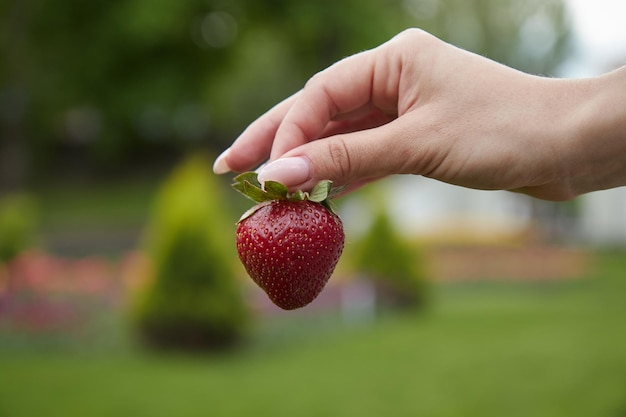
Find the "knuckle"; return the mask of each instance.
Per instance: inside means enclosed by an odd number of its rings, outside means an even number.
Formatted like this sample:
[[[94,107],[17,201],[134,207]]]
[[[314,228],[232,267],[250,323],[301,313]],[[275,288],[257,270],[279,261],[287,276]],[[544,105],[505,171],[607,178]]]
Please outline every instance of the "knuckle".
[[[402,31],[395,36],[394,39],[399,40],[406,40],[412,42],[423,38],[428,35],[424,30],[417,28],[409,28]]]
[[[307,80],[304,86],[304,89],[308,89],[315,88],[316,85],[321,82],[322,77],[326,70],[323,70],[316,73]]]
[[[440,42],[439,39],[424,30],[416,28],[409,28],[401,32],[393,38],[391,44],[403,50],[411,46],[419,45],[421,49],[425,49],[432,48]]]
[[[334,139],[336,140],[328,141],[328,149],[330,170],[336,174],[334,180],[342,182],[342,183],[346,181],[352,171],[352,163],[348,146],[343,138],[339,137]]]

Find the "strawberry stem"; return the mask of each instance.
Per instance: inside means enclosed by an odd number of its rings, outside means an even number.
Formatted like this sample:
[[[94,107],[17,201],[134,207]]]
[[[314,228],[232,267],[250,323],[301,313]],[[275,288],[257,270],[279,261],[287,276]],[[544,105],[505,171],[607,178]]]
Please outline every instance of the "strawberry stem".
[[[332,181],[328,180],[323,180],[316,184],[310,192],[299,190],[293,192],[289,192],[287,187],[282,183],[274,181],[265,181],[263,185],[258,181],[258,177],[256,172],[245,172],[234,177],[234,181],[232,187],[248,198],[257,203],[262,203],[276,200],[303,201],[307,200],[321,204],[333,211],[329,200],[337,195],[346,188],[344,187],[332,187]],[[246,212],[240,221],[251,214]]]

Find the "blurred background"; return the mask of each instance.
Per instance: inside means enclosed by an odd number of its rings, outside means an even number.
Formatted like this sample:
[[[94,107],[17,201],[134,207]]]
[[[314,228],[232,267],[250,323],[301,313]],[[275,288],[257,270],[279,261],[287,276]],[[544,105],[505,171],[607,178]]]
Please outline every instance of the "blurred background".
[[[235,220],[251,205],[228,186],[231,178],[211,174],[212,160],[257,116],[301,87],[311,75],[347,55],[376,46],[407,27],[419,27],[461,47],[531,73],[562,77],[594,76],[626,64],[626,6],[619,0],[357,0],[307,2],[283,0],[76,1],[6,0],[0,3],[0,416],[247,416],[252,415],[371,416],[384,414],[442,416],[626,416],[626,189],[596,192],[566,203],[549,203],[510,193],[467,190],[418,177],[402,176],[382,181],[336,201],[348,235],[345,252],[325,291],[311,305],[294,312],[281,311],[247,278],[234,250]]]

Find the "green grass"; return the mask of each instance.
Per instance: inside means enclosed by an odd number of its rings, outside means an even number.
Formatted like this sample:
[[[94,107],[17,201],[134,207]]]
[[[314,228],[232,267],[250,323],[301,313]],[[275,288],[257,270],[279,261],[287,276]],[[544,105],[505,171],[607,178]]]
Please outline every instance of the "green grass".
[[[37,196],[40,207],[41,224],[44,229],[52,231],[85,227],[98,227],[135,225],[144,223],[158,183],[155,181],[151,182],[136,180],[124,182],[116,182],[93,184],[80,184],[51,187],[40,191]]]
[[[117,180],[94,182],[82,182],[52,185],[35,191],[35,195],[40,211],[40,223],[44,231],[73,230],[86,227],[100,229],[111,227],[142,226],[150,213],[155,196],[169,172],[149,179],[141,178],[131,178],[126,181]],[[244,207],[245,199],[241,199],[233,192],[215,197],[223,198],[228,204],[236,201],[238,209]],[[228,179],[219,177],[218,181],[224,191],[229,190]],[[232,214],[233,222],[237,219],[238,215]]]
[[[38,210],[37,227],[38,225],[37,244],[51,252],[66,256],[78,257],[96,254],[114,257],[136,248],[141,242],[142,233],[151,215],[156,194],[168,172],[154,178],[131,178],[126,181],[115,180],[95,182],[81,182],[50,185],[33,191]],[[234,192],[229,192],[228,179],[219,178],[222,193],[214,198],[223,199],[226,218],[234,224],[240,215],[249,205]]]
[[[596,272],[586,280],[567,283],[450,285],[438,289],[438,300],[431,312],[421,316],[388,316],[369,326],[347,328],[334,318],[314,320],[291,316],[260,331],[255,344],[230,355],[199,358],[168,358],[116,351],[84,354],[0,351],[0,417],[55,416],[213,416],[374,416],[485,417],[494,416],[571,417],[626,417],[626,260],[621,253],[603,256]]]

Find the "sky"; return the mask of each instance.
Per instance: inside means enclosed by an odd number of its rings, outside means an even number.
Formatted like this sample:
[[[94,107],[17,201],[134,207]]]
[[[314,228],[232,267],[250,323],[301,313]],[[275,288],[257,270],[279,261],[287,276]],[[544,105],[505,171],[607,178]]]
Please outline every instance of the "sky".
[[[620,64],[626,64],[626,1],[622,0],[566,0],[571,12],[573,27],[576,38],[577,51],[576,55],[562,67],[563,75],[575,77],[596,75]]]

